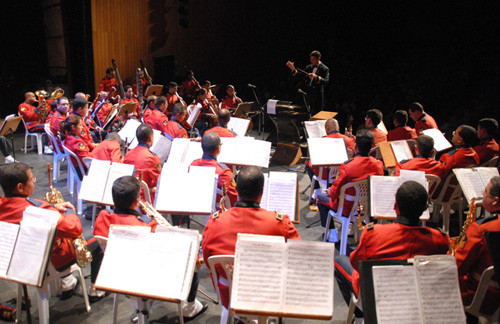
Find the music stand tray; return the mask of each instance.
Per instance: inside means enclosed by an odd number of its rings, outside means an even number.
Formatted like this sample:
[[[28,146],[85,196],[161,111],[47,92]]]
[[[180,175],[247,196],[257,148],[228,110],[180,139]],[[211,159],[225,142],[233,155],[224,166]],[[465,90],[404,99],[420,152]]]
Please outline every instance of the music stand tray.
[[[148,97],[152,95],[157,95],[155,96],[161,95],[163,87],[165,87],[162,85],[152,85],[148,86],[144,95],[146,97]]]
[[[237,117],[240,116],[245,115],[245,117],[247,113],[251,111],[253,104],[253,102],[246,102],[238,104],[238,105],[233,114],[233,116]]]
[[[338,113],[336,112],[325,111],[321,111],[312,117],[311,116],[311,120],[326,120],[334,118]]]
[[[122,116],[127,115],[133,112],[137,104],[138,103],[133,102],[129,102],[124,104],[120,107],[119,113],[118,111],[118,116]]]
[[[17,129],[22,118],[21,116],[17,116],[3,121],[0,131],[0,136],[3,136],[10,135],[11,139],[12,149],[13,147],[13,152],[12,152],[14,160],[15,160],[15,151],[13,134]]]

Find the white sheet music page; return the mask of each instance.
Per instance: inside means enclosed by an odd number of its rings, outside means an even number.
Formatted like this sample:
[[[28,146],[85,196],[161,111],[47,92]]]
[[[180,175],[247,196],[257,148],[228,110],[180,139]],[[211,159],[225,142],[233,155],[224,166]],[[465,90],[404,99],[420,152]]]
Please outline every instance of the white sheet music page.
[[[348,158],[346,145],[344,139],[340,138],[308,138],[308,144],[311,161],[311,165],[315,166],[328,165],[339,165],[345,162]]]
[[[151,147],[151,152],[157,155],[163,163],[165,161],[169,153],[172,143],[173,142],[169,140],[164,136],[162,135],[160,131],[156,130],[154,130],[154,136],[153,143]]]
[[[294,220],[295,216],[297,192],[297,174],[292,172],[277,172],[271,171],[269,175],[267,193],[267,210],[272,211],[278,211],[289,216],[292,221]]]
[[[422,312],[418,298],[417,281],[415,276],[415,272],[412,266],[407,266],[399,265],[397,266],[374,266],[372,269],[376,307],[377,321],[379,323],[400,324],[398,323],[413,324],[422,324]]]
[[[262,198],[260,203],[260,207],[264,209],[268,210],[267,205],[268,197],[268,193],[269,173],[264,173],[264,184]]]
[[[317,120],[315,121],[305,121],[304,124],[305,127],[309,138],[319,138],[323,137],[327,135],[326,132],[325,128],[326,120]]]
[[[447,323],[451,324],[460,323],[466,323],[466,318],[463,306],[460,292],[456,262],[453,256],[449,255],[433,255],[431,256],[415,256],[414,264],[422,308],[424,323]]]
[[[111,165],[111,161],[98,160],[94,159],[92,161],[87,175],[83,178],[79,194],[79,198],[86,201],[101,202],[104,195],[104,191],[109,172]]]
[[[427,135],[433,138],[434,142],[434,147],[438,152],[446,150],[452,147],[450,143],[439,129],[427,129],[422,131],[422,134]]]
[[[250,123],[251,119],[246,119],[234,117],[230,117],[230,119],[227,126],[229,130],[230,130],[234,132],[239,136],[245,136],[248,130]]]
[[[399,186],[400,182],[399,177],[373,176],[369,177],[370,184],[369,188],[370,192],[370,196],[371,216],[377,216],[396,217],[396,214],[394,210],[395,194]]]
[[[321,242],[300,241],[288,240],[286,244],[288,262],[287,267],[284,301],[285,305],[283,310],[285,313],[306,314],[310,314],[328,316],[333,316],[334,302],[334,279],[332,274],[334,271],[334,256],[335,248],[334,244]]]
[[[231,296],[231,307],[237,309],[265,311],[280,311],[282,308],[284,282],[285,278],[282,272],[286,269],[285,244],[284,239],[280,242],[266,240],[258,241],[242,238],[238,239],[236,246],[232,289]]]
[[[7,271],[11,258],[17,238],[19,230],[20,225],[4,222],[0,222],[0,276],[6,276]]]
[[[201,142],[194,141],[190,141],[184,159],[183,163],[189,165],[195,160],[202,158],[203,154],[203,151],[201,147]]]
[[[137,138],[136,137],[136,131],[137,129],[141,124],[142,123],[134,119],[129,119],[125,125],[118,133],[121,139],[125,141],[126,139],[129,144],[133,139]]]
[[[119,178],[125,176],[129,176],[134,175],[134,165],[121,163],[113,162],[110,167],[105,188],[104,189],[102,201],[106,204],[110,205],[114,205],[112,194],[112,187],[114,182]]]
[[[249,165],[267,168],[269,166],[269,162],[271,147],[271,142],[257,140],[251,137],[237,137],[233,138],[224,138],[221,148],[221,152],[218,157],[218,161],[223,163],[235,165]]]
[[[273,99],[269,99],[267,103],[267,113],[270,114],[275,115],[276,113],[276,107],[278,100]]]
[[[177,138],[173,140],[172,144],[168,158],[167,163],[182,163],[184,160],[185,155],[187,151],[190,141],[190,139],[186,138]]]
[[[423,171],[409,170],[400,170],[400,183],[397,188],[402,184],[407,181],[414,181],[422,185],[426,190],[428,193],[428,183],[425,177],[425,172]],[[428,220],[430,217],[429,209],[427,208],[420,217],[420,220]]]
[[[480,175],[482,181],[484,185],[485,188],[490,181],[491,179],[492,178],[496,176],[499,176],[499,172],[497,168],[493,167],[476,167],[478,168],[474,168]]]
[[[401,140],[397,141],[391,141],[390,143],[394,154],[397,161],[400,162],[404,160],[408,160],[413,158],[413,156],[407,142],[404,140]]]
[[[192,110],[187,119],[188,124],[194,126],[194,124],[202,108],[202,104],[198,103],[192,107]]]
[[[453,169],[459,183],[466,198],[470,202],[474,198],[482,198],[483,196],[482,194],[485,188],[485,184],[483,182],[479,173],[473,169],[469,168],[461,168],[459,169]]]

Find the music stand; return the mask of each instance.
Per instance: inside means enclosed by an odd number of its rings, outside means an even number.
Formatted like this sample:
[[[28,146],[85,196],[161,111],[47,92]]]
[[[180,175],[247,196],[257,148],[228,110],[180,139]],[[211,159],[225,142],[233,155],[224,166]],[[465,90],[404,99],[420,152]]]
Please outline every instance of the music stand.
[[[132,112],[133,112],[135,108],[137,103],[133,102],[129,102],[121,106],[117,115],[121,117],[122,116],[126,116]]]
[[[233,114],[234,117],[239,117],[244,116],[244,118],[248,117],[247,114],[247,113],[251,111],[253,103],[254,102],[242,102],[244,103],[239,103]]]
[[[311,120],[326,120],[334,118],[338,113],[337,112],[325,111],[321,111],[311,117]]]
[[[11,118],[4,121],[0,130],[0,136],[12,135],[10,137],[13,150],[13,157],[15,161],[15,154],[14,141],[13,134],[17,129],[22,118],[23,117],[19,116],[17,117]]]
[[[158,96],[161,95],[163,87],[165,87],[162,85],[151,85],[147,87],[144,97],[148,97],[152,95]]]

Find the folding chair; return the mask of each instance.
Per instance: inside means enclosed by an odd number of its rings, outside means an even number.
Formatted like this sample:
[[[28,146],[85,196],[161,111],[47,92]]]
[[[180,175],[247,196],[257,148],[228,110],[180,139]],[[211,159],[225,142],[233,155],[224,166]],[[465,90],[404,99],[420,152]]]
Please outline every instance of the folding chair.
[[[439,178],[438,176],[431,174],[426,174],[425,177],[427,181],[428,185],[428,189],[429,201],[441,182],[440,176]]]
[[[208,258],[207,263],[211,270],[212,277],[212,281],[217,294],[221,301],[221,297],[218,285],[219,280],[225,280],[224,284],[228,283],[227,284],[229,291],[229,301],[227,310],[222,305],[221,317],[220,324],[229,324],[234,322],[234,315],[231,310],[230,303],[231,298],[232,280],[233,272],[234,268],[234,255],[219,255],[217,256],[212,256]],[[221,269],[224,273],[225,279],[220,276],[216,269],[216,268]]]
[[[488,323],[492,323],[494,320],[495,314],[490,316],[482,313],[480,311],[481,306],[483,302],[490,283],[495,272],[494,270],[494,266],[490,266],[484,270],[481,276],[476,292],[470,305],[465,306],[464,309],[467,312],[479,318],[480,318],[480,323],[484,324]]]
[[[77,212],[78,216],[82,216],[83,210],[83,201],[80,199],[78,197],[81,186],[82,178],[81,180],[79,176],[76,168],[78,168],[82,177],[86,174],[84,166],[80,160],[77,155],[63,145],[63,147],[66,157],[68,165],[68,178],[70,186],[69,190],[73,197],[73,198],[77,200]],[[75,195],[74,185],[76,181],[77,186]],[[77,161],[77,165],[75,166],[73,161]]]
[[[463,197],[462,190],[456,178],[455,174],[452,171],[447,177],[436,199],[431,196],[431,201],[433,204],[433,220],[436,221],[438,220],[440,209],[442,208],[441,214],[442,216],[443,224],[442,228],[444,232],[449,233],[450,216],[452,205],[457,204],[459,211],[459,228],[462,228],[463,206],[462,208]]]
[[[25,122],[23,118],[22,120],[25,130],[24,153],[26,154],[27,152],[27,145],[28,137],[32,138],[31,139],[31,143],[30,150],[35,148],[34,147],[34,143],[33,138],[36,138],[37,147],[38,153],[39,155],[43,154],[42,133],[30,132],[29,132]],[[20,115],[19,115],[19,116],[23,117]]]
[[[57,139],[51,131],[50,129],[50,125],[45,123],[44,128],[46,133],[48,137],[50,142],[54,149],[53,152],[53,180],[55,184],[59,178],[60,174],[60,160],[62,163],[65,159],[65,152],[61,149],[60,144],[59,144]]]

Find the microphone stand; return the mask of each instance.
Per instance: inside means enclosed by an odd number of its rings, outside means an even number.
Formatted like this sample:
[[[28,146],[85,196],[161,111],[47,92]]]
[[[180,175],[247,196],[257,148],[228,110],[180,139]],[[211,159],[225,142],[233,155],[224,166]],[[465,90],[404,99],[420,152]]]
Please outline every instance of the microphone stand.
[[[260,102],[255,89],[257,88],[254,86],[250,86],[250,83],[249,86],[252,90],[254,96],[256,100],[256,102],[259,107],[257,115],[258,114],[259,115],[258,122],[259,122],[258,133],[259,137],[264,130],[265,115],[264,114],[264,105],[261,106]]]
[[[298,92],[303,95],[302,96],[305,104],[305,106],[309,116],[309,119],[311,119],[311,111],[310,106],[308,102],[308,98],[306,93],[300,89],[298,89]]]

